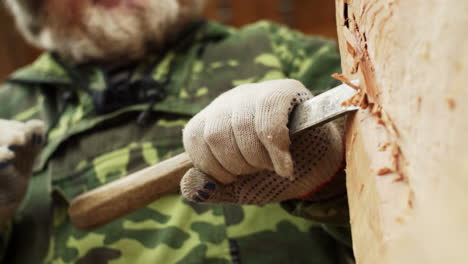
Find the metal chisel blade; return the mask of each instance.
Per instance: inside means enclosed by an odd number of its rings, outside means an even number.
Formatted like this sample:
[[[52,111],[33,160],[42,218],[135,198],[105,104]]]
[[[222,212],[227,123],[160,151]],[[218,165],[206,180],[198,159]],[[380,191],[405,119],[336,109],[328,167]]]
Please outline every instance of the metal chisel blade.
[[[312,98],[297,106],[293,111],[290,118],[289,125],[290,134],[298,133],[306,129],[319,126],[323,124],[331,121],[347,113],[358,110],[360,107],[352,106],[342,106],[342,102],[343,102],[350,98],[358,92],[357,90],[345,84],[343,84]],[[352,81],[352,83],[357,85],[359,81]]]

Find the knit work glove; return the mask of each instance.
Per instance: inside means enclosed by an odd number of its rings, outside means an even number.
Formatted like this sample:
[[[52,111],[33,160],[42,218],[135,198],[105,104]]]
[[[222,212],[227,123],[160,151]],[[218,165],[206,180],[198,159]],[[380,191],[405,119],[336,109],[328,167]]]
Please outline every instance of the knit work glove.
[[[328,124],[295,136],[291,142],[287,125],[289,116],[294,106],[310,98],[312,94],[299,81],[283,79],[239,86],[221,95],[202,111],[191,119],[184,130],[183,135],[184,146],[195,167],[186,173],[181,182],[182,193],[187,199],[199,202],[221,203],[264,204],[307,196],[315,192],[332,179],[342,166],[344,158],[341,135],[333,124]]]
[[[24,197],[32,171],[34,160],[41,148],[43,142],[44,126],[43,122],[36,120],[32,120],[25,123],[14,121],[0,119],[0,220],[5,220],[13,215],[16,208]]]

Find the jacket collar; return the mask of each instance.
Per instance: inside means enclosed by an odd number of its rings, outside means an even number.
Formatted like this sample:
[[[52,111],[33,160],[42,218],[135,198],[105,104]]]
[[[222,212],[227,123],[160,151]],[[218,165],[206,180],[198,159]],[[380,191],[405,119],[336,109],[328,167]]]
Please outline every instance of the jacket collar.
[[[63,86],[72,85],[73,81],[67,72],[54,57],[54,55],[50,52],[46,52],[38,57],[33,63],[18,70],[11,75],[7,80],[7,82],[30,84],[43,84]],[[196,27],[197,32],[192,39],[186,40],[192,44],[195,42],[202,42],[215,40],[224,38],[232,33],[235,29],[213,22],[196,22],[198,23],[202,23],[202,26]],[[89,70],[94,71],[96,78],[100,78],[99,70],[91,65],[89,65]],[[181,37],[183,40],[187,32],[183,31]],[[155,59],[153,55],[151,59]]]
[[[64,68],[54,60],[51,53],[44,53],[37,58],[33,63],[18,70],[11,75],[7,80],[9,82],[15,82],[35,84],[70,84],[71,80]]]

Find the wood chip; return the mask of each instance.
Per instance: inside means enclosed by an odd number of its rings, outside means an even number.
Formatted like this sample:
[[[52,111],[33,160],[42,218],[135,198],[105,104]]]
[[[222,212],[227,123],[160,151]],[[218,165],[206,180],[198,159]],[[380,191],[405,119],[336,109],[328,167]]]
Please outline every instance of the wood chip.
[[[346,77],[342,74],[335,73],[331,75],[331,77],[342,82],[355,89],[356,90],[360,90],[360,87],[355,85]]]
[[[346,45],[348,53],[354,58],[356,57],[356,51],[352,45],[347,41],[346,40]]]
[[[394,169],[387,168],[389,167],[383,167],[385,168],[381,168],[377,171],[377,175],[379,176],[382,176],[387,174],[395,172],[392,170]]]

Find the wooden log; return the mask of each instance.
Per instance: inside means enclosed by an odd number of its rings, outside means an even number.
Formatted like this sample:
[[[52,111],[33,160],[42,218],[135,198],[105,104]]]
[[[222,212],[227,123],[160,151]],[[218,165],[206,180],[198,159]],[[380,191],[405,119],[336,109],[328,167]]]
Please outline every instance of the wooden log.
[[[468,263],[468,139],[468,120],[465,116],[468,110],[468,1],[379,0],[336,0],[336,13],[339,43],[344,75],[350,79],[360,78],[362,93],[354,102],[365,108],[350,119],[347,135],[347,180],[354,248],[358,264],[385,263],[389,264],[416,263],[436,264],[443,263]]]

